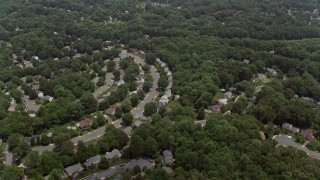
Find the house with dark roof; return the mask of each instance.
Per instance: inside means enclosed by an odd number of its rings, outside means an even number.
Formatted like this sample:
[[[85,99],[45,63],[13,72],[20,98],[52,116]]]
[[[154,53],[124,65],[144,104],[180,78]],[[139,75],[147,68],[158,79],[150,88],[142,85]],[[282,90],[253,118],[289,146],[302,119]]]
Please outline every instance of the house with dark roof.
[[[162,169],[168,174],[172,174],[173,172],[173,170],[169,167],[163,166]]]
[[[172,155],[171,151],[167,150],[164,150],[163,152],[164,162],[166,165],[170,165],[174,163],[173,155]]]
[[[230,99],[232,96],[232,92],[225,92],[224,95],[225,100],[226,99]]]
[[[84,129],[92,125],[92,120],[91,120],[87,118],[88,119],[85,119],[81,121],[80,120],[79,127],[79,128]]]
[[[95,155],[97,156],[94,156],[86,160],[87,161],[83,164],[87,167],[89,167],[96,164],[100,163],[101,157],[100,155]]]
[[[283,129],[290,131],[294,134],[297,134],[295,133],[299,132],[299,128],[294,127],[292,124],[287,123],[283,123],[282,126]]]
[[[68,166],[68,167],[64,169],[66,173],[69,177],[77,176],[77,174],[83,171],[83,168],[80,163],[77,163],[77,164],[70,166]]]
[[[310,141],[314,140],[315,138],[313,134],[312,130],[308,129],[303,131],[302,130],[301,135]]]
[[[114,149],[110,152],[107,152],[106,154],[106,158],[109,159],[111,159],[120,158],[122,155],[118,149]]]

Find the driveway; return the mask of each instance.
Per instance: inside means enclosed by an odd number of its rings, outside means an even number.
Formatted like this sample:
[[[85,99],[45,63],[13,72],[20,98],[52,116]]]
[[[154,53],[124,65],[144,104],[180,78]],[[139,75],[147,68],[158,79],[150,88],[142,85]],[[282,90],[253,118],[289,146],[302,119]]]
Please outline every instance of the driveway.
[[[5,165],[8,166],[12,165],[13,161],[13,154],[10,152],[8,152],[8,144],[5,149],[5,153],[4,151],[5,157]]]
[[[295,141],[286,135],[278,135],[274,137],[274,140],[277,141],[278,145],[281,145],[287,147],[289,146],[299,150],[301,150],[307,153],[307,155],[316,159],[320,159],[320,153],[315,151],[312,151],[304,147],[303,147],[295,142]]]

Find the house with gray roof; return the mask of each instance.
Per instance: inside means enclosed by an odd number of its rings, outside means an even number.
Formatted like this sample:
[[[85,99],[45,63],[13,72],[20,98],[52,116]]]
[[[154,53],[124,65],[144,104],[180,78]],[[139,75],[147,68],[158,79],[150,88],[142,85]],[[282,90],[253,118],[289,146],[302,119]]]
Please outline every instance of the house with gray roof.
[[[229,99],[232,97],[232,93],[230,92],[225,92],[224,94],[224,98]]]
[[[83,164],[87,167],[100,163],[101,157],[100,155],[95,155],[97,156],[94,156],[86,160],[87,161]]]
[[[292,124],[287,123],[283,123],[282,126],[282,128],[286,130],[291,131],[293,135],[297,133],[298,131],[299,133],[299,128],[294,127]]]
[[[111,159],[120,158],[122,155],[118,149],[114,149],[110,152],[107,152],[106,154],[106,158],[109,159]]]
[[[171,151],[167,150],[164,150],[163,152],[164,162],[166,165],[170,165],[174,163],[173,155],[172,155]]]
[[[75,176],[79,173],[83,171],[83,168],[80,163],[77,163],[77,164],[70,166],[68,166],[68,167],[64,169],[67,175],[70,177],[75,175]]]
[[[173,172],[173,170],[169,167],[163,166],[162,169],[168,174],[172,174]]]
[[[139,120],[138,120],[134,122],[134,124],[137,128],[138,127],[142,124],[143,124],[143,122]]]

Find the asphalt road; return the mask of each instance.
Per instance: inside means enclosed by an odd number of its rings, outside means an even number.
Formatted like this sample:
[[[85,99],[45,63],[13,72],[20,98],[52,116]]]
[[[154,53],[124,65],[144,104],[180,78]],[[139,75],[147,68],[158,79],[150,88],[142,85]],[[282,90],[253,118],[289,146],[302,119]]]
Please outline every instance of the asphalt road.
[[[76,146],[79,141],[87,142],[91,140],[99,137],[103,135],[105,131],[105,126],[103,126],[82,136],[78,136],[71,139],[71,143],[72,141]],[[32,150],[35,151],[39,152],[40,154],[44,152],[45,151],[51,151],[53,150],[55,146],[54,144],[51,144],[47,146],[41,146],[33,147]]]
[[[119,165],[111,167],[108,169],[94,174],[86,177],[81,180],[92,180],[101,179],[105,179],[112,176],[125,171],[128,169],[132,169],[136,166],[138,166],[142,169],[145,167],[149,169],[154,167],[154,161],[148,158],[139,158],[131,160],[129,163],[122,165],[124,166],[119,166]]]
[[[154,100],[157,96],[157,92],[159,76],[154,66],[151,66],[150,69],[151,74],[153,78],[153,86],[151,90],[146,96],[144,100],[140,102],[140,103],[136,108],[131,111],[131,112],[135,118],[139,117],[144,118],[143,113],[145,104],[146,104]],[[97,129],[86,134],[85,135],[72,138],[71,140],[75,145],[80,141],[87,142],[91,140],[99,137],[103,135],[105,131],[105,127],[100,127],[102,128]],[[51,145],[45,146],[41,146],[33,147],[32,150],[35,151],[39,152],[40,154],[45,151],[52,151],[56,145],[52,144]],[[145,64],[144,59],[138,56],[134,55],[123,50],[120,56],[121,57],[123,57],[130,56],[134,58],[136,63],[138,63]],[[119,119],[111,123],[116,127],[117,128],[123,127],[122,126],[122,120]],[[94,94],[94,96],[97,97],[102,93],[108,88],[108,86],[104,86],[107,88],[105,89],[101,89],[101,86]],[[111,81],[108,81],[108,78],[106,78],[106,82],[111,82],[109,83],[108,84],[112,85]]]
[[[289,146],[295,148],[299,150],[301,150],[307,153],[308,156],[318,159],[320,159],[320,153],[315,151],[312,151],[308,149],[305,147],[303,147],[295,142],[295,141],[286,135],[278,135],[274,137],[274,140],[277,141],[278,144],[284,146],[288,147]]]
[[[105,84],[94,91],[93,95],[96,99],[110,87],[113,83],[113,75],[111,73],[107,73],[106,76]]]
[[[151,74],[153,78],[153,86],[149,93],[146,96],[143,101],[140,102],[137,107],[132,110],[131,112],[135,118],[141,117],[139,118],[145,118],[143,114],[144,110],[145,103],[146,104],[152,102],[156,98],[158,93],[157,91],[158,85],[158,81],[160,76],[158,72],[157,74],[156,68],[153,66],[151,66],[150,69]]]

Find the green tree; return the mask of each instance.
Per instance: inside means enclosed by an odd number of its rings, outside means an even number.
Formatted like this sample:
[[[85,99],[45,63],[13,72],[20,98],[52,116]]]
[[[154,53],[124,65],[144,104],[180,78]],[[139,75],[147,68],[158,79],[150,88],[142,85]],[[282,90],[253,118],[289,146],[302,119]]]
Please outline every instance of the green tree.
[[[122,111],[120,107],[116,107],[115,111],[115,115],[118,119],[119,118],[121,117],[123,112]]]
[[[24,174],[23,169],[16,166],[17,165],[11,165],[13,166],[9,166],[5,168],[3,172],[2,171],[0,178],[1,176],[1,179],[19,180],[24,176]]]
[[[131,101],[127,100],[126,100],[121,104],[121,109],[123,113],[127,113],[130,112],[131,108],[132,110]]]
[[[40,167],[42,171],[44,174],[48,174],[54,169],[63,169],[63,166],[60,160],[59,156],[52,152],[46,151],[44,152],[43,152],[40,158]]]
[[[130,100],[132,107],[136,107],[138,105],[139,101],[139,97],[135,92],[133,95],[132,93]]]
[[[126,113],[122,115],[122,120],[126,126],[130,126],[132,124],[133,120],[133,115],[130,113]]]
[[[60,169],[53,169],[49,175],[49,180],[60,180],[63,174],[63,171]]]
[[[91,93],[87,92],[85,93],[84,93],[80,99],[81,106],[83,107],[84,111],[85,114],[89,114],[95,112],[97,109],[98,103],[96,99],[95,99]]]
[[[144,143],[143,139],[139,136],[138,135],[134,135],[131,137],[130,144],[130,154],[132,158],[138,157],[142,155],[143,153],[143,149]]]
[[[152,137],[149,137],[145,140],[144,145],[145,143],[144,147],[144,151],[143,149],[144,155],[151,157],[158,151],[158,143],[156,139]]]
[[[113,61],[108,61],[107,64],[107,72],[111,72],[114,71],[115,66],[116,68],[116,63]]]
[[[104,125],[106,120],[104,116],[100,113],[96,116],[98,117],[96,118],[98,126],[103,126]]]
[[[105,156],[102,156],[101,160],[100,161],[99,166],[98,166],[100,170],[103,170],[109,168],[109,163]]]
[[[150,116],[155,113],[157,112],[157,108],[156,103],[152,102],[149,102],[151,103],[147,103],[145,106],[144,113],[145,116]]]

